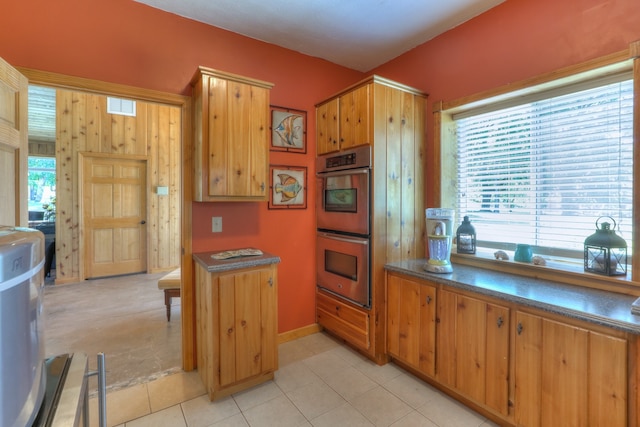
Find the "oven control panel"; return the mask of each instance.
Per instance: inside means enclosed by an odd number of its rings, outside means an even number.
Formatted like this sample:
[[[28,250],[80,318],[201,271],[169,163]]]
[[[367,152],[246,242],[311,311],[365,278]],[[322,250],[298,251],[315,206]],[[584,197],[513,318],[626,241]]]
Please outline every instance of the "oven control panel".
[[[364,168],[371,168],[371,146],[362,146],[357,148],[339,153],[328,154],[319,156],[316,164],[318,173],[335,171],[347,169]]]

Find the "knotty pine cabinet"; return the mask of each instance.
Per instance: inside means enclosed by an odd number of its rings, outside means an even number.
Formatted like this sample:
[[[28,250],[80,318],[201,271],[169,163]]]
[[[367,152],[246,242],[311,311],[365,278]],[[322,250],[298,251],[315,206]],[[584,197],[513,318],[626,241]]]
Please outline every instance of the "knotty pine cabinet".
[[[509,309],[500,305],[488,302],[484,300],[448,290],[439,290],[438,295],[438,337],[436,346],[437,370],[437,379],[475,401],[483,404],[506,416],[508,412],[509,346]]]
[[[371,302],[370,307],[362,307],[319,290],[316,314],[318,323],[377,363],[382,364],[387,362],[385,343],[385,263],[424,257],[425,243],[424,184],[424,156],[426,95],[415,89],[377,76],[371,76],[316,105],[317,129],[317,154],[333,152],[362,145],[371,145],[373,163],[371,173],[371,216],[370,258]],[[349,311],[351,320],[345,321],[344,312]],[[366,328],[361,324],[366,320]]]
[[[433,377],[435,373],[436,323],[436,288],[426,283],[420,283],[414,280],[395,275],[389,275],[387,281],[387,350],[391,356],[422,372],[427,375]]]
[[[627,426],[628,390],[627,340],[618,337],[521,311],[516,311],[514,367],[514,394],[515,424],[525,426]]]
[[[640,348],[637,338],[613,329],[549,313],[405,275],[395,272],[387,272],[387,350],[392,359],[415,374],[445,390],[501,424],[527,427],[568,426],[639,426],[637,378]]]
[[[194,152],[194,201],[266,201],[268,197],[269,119],[270,90],[273,84],[203,67],[199,67],[192,81]]]
[[[212,401],[272,379],[278,367],[277,346],[277,269],[275,264],[270,265],[223,272],[212,273],[196,262],[195,278],[196,282],[196,327],[198,372]]]

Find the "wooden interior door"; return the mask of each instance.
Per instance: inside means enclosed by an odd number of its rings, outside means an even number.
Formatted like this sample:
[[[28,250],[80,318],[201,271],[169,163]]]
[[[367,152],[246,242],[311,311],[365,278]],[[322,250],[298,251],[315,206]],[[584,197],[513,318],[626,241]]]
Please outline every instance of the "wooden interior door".
[[[0,57],[0,207],[0,225],[19,226],[28,226],[28,200],[27,169],[28,147],[27,112],[28,80]]]
[[[85,258],[85,266],[84,278],[93,278],[146,272],[147,267],[146,258],[146,160],[123,158],[114,158],[114,156],[97,156],[85,154],[81,156],[81,178],[82,186],[81,199],[82,223],[81,232]]]

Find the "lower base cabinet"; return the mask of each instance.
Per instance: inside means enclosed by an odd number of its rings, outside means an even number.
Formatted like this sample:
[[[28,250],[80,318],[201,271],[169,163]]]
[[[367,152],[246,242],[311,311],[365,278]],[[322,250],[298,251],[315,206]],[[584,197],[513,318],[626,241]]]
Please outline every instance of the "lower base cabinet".
[[[211,400],[220,398],[272,379],[278,367],[277,348],[277,270],[275,264],[259,267],[216,273],[211,273],[196,263],[196,326],[198,370]]]
[[[634,407],[638,392],[634,379],[638,377],[636,356],[638,352],[637,337],[615,330],[523,307],[517,304],[487,297],[388,271],[386,285],[387,307],[387,351],[392,358],[428,382],[467,403],[501,425],[532,427],[614,427],[639,426],[640,416]]]

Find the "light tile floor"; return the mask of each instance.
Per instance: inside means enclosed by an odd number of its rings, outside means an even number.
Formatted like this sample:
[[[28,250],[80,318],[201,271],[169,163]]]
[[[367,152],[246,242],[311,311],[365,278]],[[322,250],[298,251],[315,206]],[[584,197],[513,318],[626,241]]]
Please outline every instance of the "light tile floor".
[[[209,401],[197,372],[182,372],[165,376],[140,384],[107,393],[107,420],[109,426],[139,427],[274,426],[362,426],[487,427],[496,425],[393,364],[378,366],[324,333],[318,333],[279,345],[279,367],[274,380],[214,402]],[[90,400],[91,426],[98,426],[97,401],[95,397]]]

